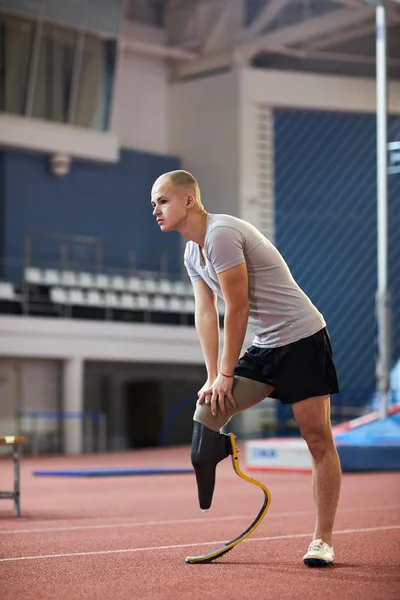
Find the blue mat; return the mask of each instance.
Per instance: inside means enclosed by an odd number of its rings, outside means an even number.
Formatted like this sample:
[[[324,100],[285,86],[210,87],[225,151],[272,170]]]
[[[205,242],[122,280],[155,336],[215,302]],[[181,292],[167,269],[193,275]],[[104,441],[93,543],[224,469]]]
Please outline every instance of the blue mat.
[[[51,470],[45,470],[33,471],[33,475],[38,476],[53,476],[76,477],[94,477],[117,476],[148,475],[158,475],[175,474],[194,473],[193,469],[189,468],[112,468],[110,469],[89,469]]]
[[[343,471],[400,471],[400,412],[381,419],[335,434],[335,439]]]

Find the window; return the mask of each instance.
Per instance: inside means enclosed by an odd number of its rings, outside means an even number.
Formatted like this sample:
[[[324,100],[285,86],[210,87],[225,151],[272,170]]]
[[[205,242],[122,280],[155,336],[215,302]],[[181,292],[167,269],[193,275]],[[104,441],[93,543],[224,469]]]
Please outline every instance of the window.
[[[29,78],[30,62],[33,41],[34,23],[31,21],[0,15],[0,111],[20,115],[25,114],[27,90]]]
[[[38,14],[32,17],[32,11],[26,11],[27,19],[13,14],[0,14],[0,112],[24,115],[55,122],[66,123],[102,130],[109,130],[110,108],[116,62],[117,35],[115,31],[118,14],[122,19],[122,11],[114,14],[113,31],[98,31],[92,28],[87,16],[84,22],[71,23],[70,27],[47,20],[43,14]],[[108,7],[108,11],[112,5],[100,0],[96,0],[95,4],[99,9]],[[55,8],[54,4],[46,0],[42,6]],[[0,0],[0,8],[4,4],[4,0]]]

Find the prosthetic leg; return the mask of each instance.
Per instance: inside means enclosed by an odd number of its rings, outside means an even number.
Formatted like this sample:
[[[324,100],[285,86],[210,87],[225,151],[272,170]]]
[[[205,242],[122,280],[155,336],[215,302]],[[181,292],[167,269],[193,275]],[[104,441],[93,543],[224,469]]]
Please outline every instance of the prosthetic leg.
[[[202,510],[208,510],[211,505],[215,484],[215,479],[216,467],[219,462],[229,456],[232,452],[229,436],[212,430],[200,423],[195,421],[194,423],[191,454],[191,459],[195,472],[197,484],[199,504]]]
[[[241,471],[238,460],[238,452],[236,446],[234,434],[223,434],[210,430],[200,423],[195,423],[192,448],[192,461],[195,471],[198,489],[199,503],[202,510],[207,510],[211,505],[215,484],[215,473],[217,464],[229,455],[232,456],[233,467],[237,475],[243,479],[261,488],[264,494],[263,504],[255,519],[245,531],[235,538],[214,550],[198,556],[188,556],[185,560],[188,564],[208,563],[222,556],[250,535],[256,529],[263,519],[270,505],[270,494],[268,489],[261,483],[246,475]]]

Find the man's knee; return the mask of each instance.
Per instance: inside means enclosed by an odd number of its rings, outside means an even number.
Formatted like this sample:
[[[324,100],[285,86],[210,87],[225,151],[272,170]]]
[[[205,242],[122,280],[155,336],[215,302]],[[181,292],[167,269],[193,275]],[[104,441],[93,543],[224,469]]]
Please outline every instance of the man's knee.
[[[316,460],[323,458],[326,454],[328,452],[335,448],[331,428],[330,427],[311,428],[304,429],[301,432],[302,437],[306,442],[312,457]]]

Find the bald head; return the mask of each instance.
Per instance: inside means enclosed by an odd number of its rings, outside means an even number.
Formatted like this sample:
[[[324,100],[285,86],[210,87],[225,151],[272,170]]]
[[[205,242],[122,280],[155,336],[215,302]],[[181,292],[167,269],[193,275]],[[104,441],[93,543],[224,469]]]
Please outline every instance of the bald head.
[[[172,187],[181,188],[184,193],[193,195],[198,205],[201,206],[201,200],[200,189],[197,180],[188,172],[184,170],[176,170],[167,172],[160,176],[156,181],[153,187],[166,182],[172,186]]]

